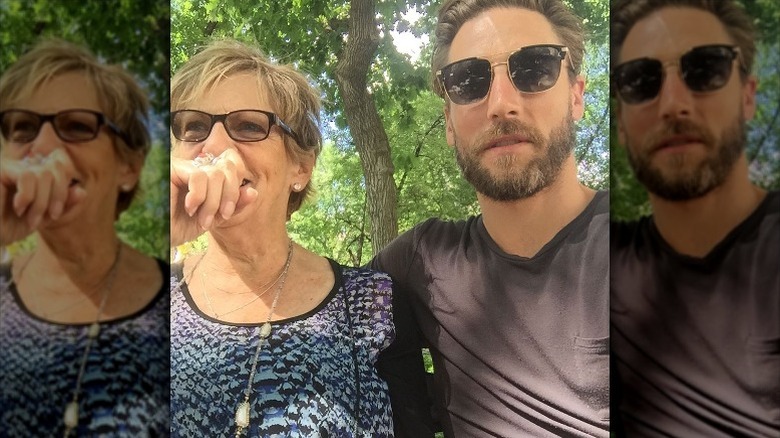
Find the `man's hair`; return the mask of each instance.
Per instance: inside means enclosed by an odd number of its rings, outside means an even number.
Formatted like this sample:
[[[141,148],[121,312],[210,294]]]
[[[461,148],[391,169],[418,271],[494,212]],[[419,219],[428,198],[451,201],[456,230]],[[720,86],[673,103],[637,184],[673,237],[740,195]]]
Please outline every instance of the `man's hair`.
[[[481,13],[489,9],[503,7],[528,9],[539,13],[546,17],[551,24],[554,31],[568,49],[570,80],[573,81],[580,71],[584,54],[584,36],[580,18],[573,13],[561,0],[446,0],[439,10],[438,21],[436,26],[432,60],[432,79],[434,91],[442,97],[446,98],[444,91],[436,76],[436,72],[447,64],[451,45],[456,35],[464,23],[472,19]]]
[[[755,42],[755,30],[751,19],[741,7],[733,0],[617,0],[613,5],[611,11],[611,49],[613,66],[620,62],[619,53],[626,38],[632,27],[640,20],[661,8],[670,7],[686,7],[698,9],[711,13],[720,21],[729,35],[740,49],[742,64],[740,71],[743,81],[752,69],[756,51]]]
[[[220,40],[211,43],[203,50],[191,58],[176,73],[171,82],[171,111],[185,109],[210,89],[214,89],[223,78],[241,74],[251,74],[256,77],[259,89],[266,93],[280,118],[297,134],[300,144],[285,135],[283,141],[289,156],[298,159],[313,152],[315,160],[322,148],[322,138],[320,130],[320,97],[318,91],[309,83],[305,77],[291,66],[274,64],[258,49],[236,41]],[[299,209],[302,203],[313,191],[309,182],[302,191],[291,193],[288,205],[288,216]]]
[[[21,57],[5,71],[0,80],[0,110],[11,109],[22,100],[29,98],[41,85],[57,76],[68,73],[83,73],[96,90],[101,112],[125,133],[127,142],[115,136],[114,147],[121,159],[129,161],[132,154],[140,154],[140,159],[144,159],[150,148],[150,137],[147,127],[149,106],[147,96],[132,76],[119,65],[107,65],[102,63],[86,49],[65,41],[52,39],[43,41]],[[129,207],[138,190],[138,184],[129,192],[120,191],[117,202],[116,211],[117,216]]]

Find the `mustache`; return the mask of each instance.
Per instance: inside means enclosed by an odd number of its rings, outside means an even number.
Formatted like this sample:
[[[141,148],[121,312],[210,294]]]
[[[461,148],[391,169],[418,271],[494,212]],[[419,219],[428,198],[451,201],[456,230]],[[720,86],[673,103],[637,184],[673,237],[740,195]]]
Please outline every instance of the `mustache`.
[[[538,129],[531,125],[518,120],[502,120],[492,124],[488,129],[480,134],[475,140],[475,144],[479,145],[483,148],[488,144],[498,138],[510,135],[518,135],[525,138],[536,147],[543,145],[544,141],[544,137]]]
[[[655,131],[649,134],[645,141],[646,150],[656,150],[664,141],[670,137],[684,135],[698,138],[708,148],[714,147],[715,143],[715,138],[711,131],[690,120],[682,119],[675,119],[665,122]]]

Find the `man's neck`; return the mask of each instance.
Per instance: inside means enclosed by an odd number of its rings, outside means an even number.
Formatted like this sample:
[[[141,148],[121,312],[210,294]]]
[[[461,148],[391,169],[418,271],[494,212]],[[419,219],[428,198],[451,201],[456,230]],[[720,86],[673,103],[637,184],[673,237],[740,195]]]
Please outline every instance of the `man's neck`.
[[[655,224],[664,240],[678,253],[700,258],[705,256],[737,226],[753,213],[766,195],[765,191],[754,185],[749,181],[746,161],[744,156],[734,167],[724,183],[701,197],[685,201],[669,201],[650,194],[650,198]]]
[[[533,196],[515,201],[501,202],[490,199],[481,194],[477,195],[486,229],[491,237],[505,253],[526,257],[532,257],[562,229],[578,216],[595,196],[595,191],[582,185],[576,178],[576,165],[572,157],[567,162],[556,180],[549,186]]]

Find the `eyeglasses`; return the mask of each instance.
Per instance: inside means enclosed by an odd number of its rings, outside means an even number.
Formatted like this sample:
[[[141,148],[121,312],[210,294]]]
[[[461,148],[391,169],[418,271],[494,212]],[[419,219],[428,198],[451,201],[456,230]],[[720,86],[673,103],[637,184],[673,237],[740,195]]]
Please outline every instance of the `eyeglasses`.
[[[258,142],[264,140],[269,136],[271,128],[274,124],[280,127],[284,133],[290,136],[297,142],[301,144],[296,133],[290,128],[274,113],[260,110],[241,110],[219,115],[214,115],[196,110],[181,110],[171,113],[171,129],[175,138],[181,141],[192,142],[198,142],[206,140],[210,134],[216,122],[222,122],[229,137],[236,141],[243,142]]]
[[[474,57],[457,61],[444,67],[435,74],[450,100],[454,103],[460,105],[475,103],[485,98],[488,94],[492,84],[494,67],[502,64],[506,65],[509,77],[515,88],[519,91],[525,93],[539,93],[550,89],[555,85],[560,75],[562,61],[569,50],[564,46],[552,45],[535,45],[522,48],[509,54],[506,62],[491,63],[488,59]]]
[[[665,76],[666,67],[670,65],[678,65],[681,78],[689,89],[694,92],[705,93],[717,90],[726,85],[730,78],[732,70],[732,62],[739,57],[739,47],[725,45],[708,45],[696,47],[682,55],[678,62],[662,63],[659,59],[645,58],[633,60],[619,65],[613,69],[612,77],[617,93],[626,104],[637,104],[654,99],[659,93],[662,87]]]
[[[26,110],[12,109],[0,112],[0,121],[2,134],[6,141],[13,143],[29,143],[37,137],[44,123],[50,122],[59,138],[64,141],[74,143],[86,142],[93,140],[98,136],[101,126],[106,126],[129,145],[131,144],[129,137],[120,128],[110,121],[101,113],[90,110],[79,109],[67,110],[52,114],[41,114]]]

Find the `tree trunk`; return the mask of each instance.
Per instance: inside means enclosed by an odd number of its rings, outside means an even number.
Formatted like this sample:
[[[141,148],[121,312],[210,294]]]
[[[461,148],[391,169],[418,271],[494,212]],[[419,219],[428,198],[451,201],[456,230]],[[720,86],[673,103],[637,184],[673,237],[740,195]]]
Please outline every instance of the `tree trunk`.
[[[351,0],[348,37],[336,68],[336,79],[344,104],[344,110],[348,125],[360,157],[365,177],[368,211],[371,223],[371,238],[374,255],[397,235],[397,194],[393,176],[393,167],[389,142],[373,98],[367,88],[367,79],[369,70],[379,43],[379,33],[375,20],[375,0]]]

